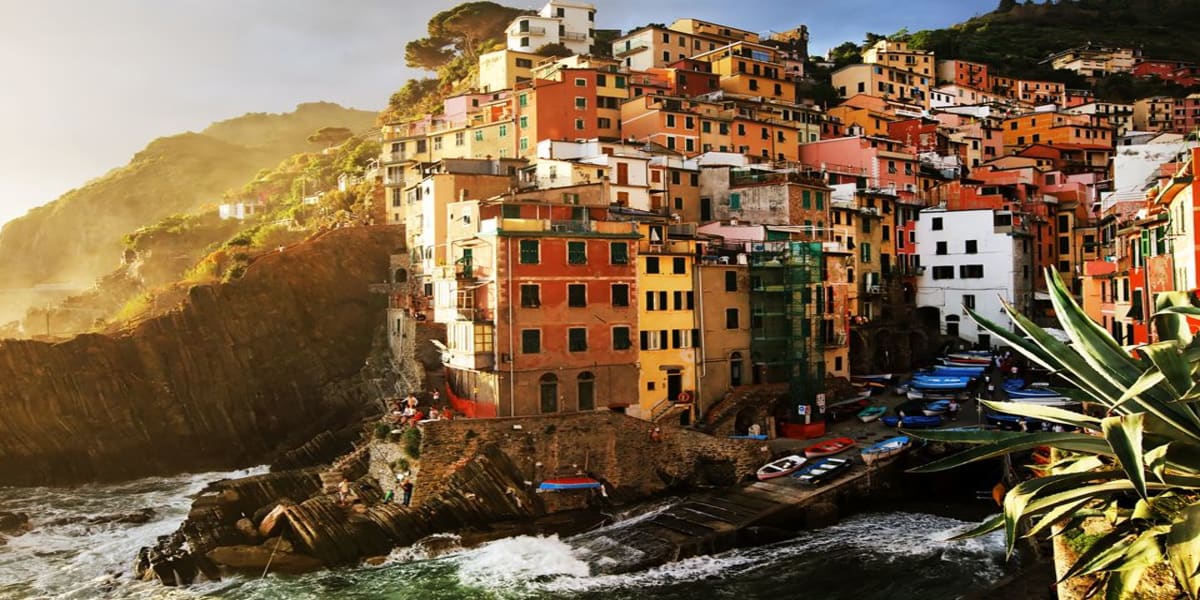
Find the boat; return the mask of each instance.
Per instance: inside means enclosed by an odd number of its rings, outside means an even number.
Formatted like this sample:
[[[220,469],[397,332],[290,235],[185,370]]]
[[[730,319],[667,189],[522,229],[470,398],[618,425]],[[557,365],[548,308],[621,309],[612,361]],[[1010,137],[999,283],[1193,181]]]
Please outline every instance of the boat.
[[[822,458],[814,461],[792,475],[802,483],[810,485],[818,485],[833,480],[851,468],[852,464],[850,460],[839,458]]]
[[[861,450],[861,454],[864,461],[868,466],[874,463],[897,455],[905,451],[911,444],[911,439],[907,436],[899,436],[884,440]]]
[[[851,438],[845,437],[841,437],[817,443],[806,448],[804,452],[806,457],[811,458],[829,456],[843,451],[855,445],[855,441]]]
[[[968,386],[970,382],[966,379],[953,378],[927,379],[916,379],[914,378],[910,385],[910,392],[913,387],[920,391],[958,391],[965,390]]]
[[[982,366],[964,366],[938,365],[933,367],[931,374],[935,376],[966,376],[974,378],[981,376],[986,368]]]
[[[1038,398],[1061,397],[1060,393],[1050,389],[1030,388],[1024,389],[1007,389],[1005,390],[1009,397],[1014,399],[1023,398]]]
[[[990,364],[992,359],[988,356],[973,355],[964,353],[953,353],[945,356],[942,360],[949,362],[949,361],[986,366]]]
[[[797,455],[791,455],[771,462],[765,465],[758,470],[756,475],[759,480],[766,480],[785,476],[792,473],[802,466],[805,462],[807,458]]]
[[[851,380],[870,381],[874,381],[882,383],[887,383],[893,380],[894,375],[891,373],[881,373],[879,374],[851,375]]]
[[[938,416],[948,411],[950,406],[950,400],[934,400],[925,405],[923,409],[924,416]]]
[[[601,483],[595,479],[584,477],[565,477],[546,480],[539,484],[537,492],[581,490],[588,489],[598,489],[602,487]]]
[[[979,367],[985,370],[990,366],[989,363],[983,362],[977,362],[947,359],[941,359],[942,365],[940,366],[961,367]]]
[[[768,434],[759,434],[755,435],[747,434],[745,435],[731,435],[727,437],[730,439],[755,440],[768,440]]]
[[[877,419],[887,412],[887,408],[883,406],[872,406],[864,409],[857,414],[858,419],[864,423],[876,420]]]
[[[901,417],[897,416],[885,416],[880,419],[882,423],[889,427],[896,427],[899,423],[900,427],[913,429],[924,428],[932,428],[942,425],[943,420],[941,416],[908,415],[903,418],[903,423],[900,425]]]
[[[964,375],[942,376],[927,374],[915,374],[912,378],[911,382],[945,383],[968,383],[972,377]]]

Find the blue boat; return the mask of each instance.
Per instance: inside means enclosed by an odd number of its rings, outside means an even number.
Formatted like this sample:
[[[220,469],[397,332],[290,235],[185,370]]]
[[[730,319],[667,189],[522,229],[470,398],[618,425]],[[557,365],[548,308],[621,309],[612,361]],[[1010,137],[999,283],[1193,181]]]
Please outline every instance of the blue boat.
[[[910,387],[920,390],[949,390],[954,391],[961,390],[965,390],[969,384],[969,379],[962,377],[915,377],[910,384]]]
[[[936,365],[933,369],[931,374],[935,376],[967,376],[972,378],[981,376],[986,368],[982,366],[962,366]]]
[[[907,449],[911,444],[911,439],[907,436],[898,436],[879,442],[861,450],[861,454],[865,463],[870,465],[877,461],[886,459],[901,453]]]
[[[1005,389],[1010,398],[1039,398],[1060,397],[1061,394],[1053,390],[1046,388],[1029,388],[1025,389]]]
[[[942,416],[929,416],[913,415],[903,417],[903,422],[900,426],[906,428],[916,429],[923,428],[931,428],[941,426],[943,422]],[[896,427],[900,422],[901,418],[897,416],[887,416],[880,419],[887,427]]]
[[[768,440],[768,434],[761,434],[753,435],[747,434],[745,435],[731,435],[727,437],[730,439],[755,440]]]
[[[810,485],[818,485],[833,479],[851,468],[852,464],[850,460],[837,458],[820,458],[808,463],[792,474],[792,477]]]
[[[597,489],[602,487],[601,483],[595,479],[584,477],[567,477],[547,480],[542,482],[538,487],[537,492],[593,489]]]
[[[936,400],[926,404],[923,409],[924,414],[927,416],[931,416],[940,415],[948,411],[950,406],[950,400]]]

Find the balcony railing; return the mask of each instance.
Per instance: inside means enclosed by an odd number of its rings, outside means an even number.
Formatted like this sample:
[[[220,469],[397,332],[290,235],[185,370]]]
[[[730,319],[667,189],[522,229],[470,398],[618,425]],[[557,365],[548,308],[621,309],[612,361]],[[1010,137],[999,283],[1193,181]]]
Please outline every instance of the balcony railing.
[[[629,47],[615,52],[615,57],[624,57],[647,49],[648,45],[643,42],[637,42],[629,45]]]
[[[560,34],[559,38],[563,40],[574,41],[583,41],[587,40],[587,35],[582,33],[572,32],[565,32]]]

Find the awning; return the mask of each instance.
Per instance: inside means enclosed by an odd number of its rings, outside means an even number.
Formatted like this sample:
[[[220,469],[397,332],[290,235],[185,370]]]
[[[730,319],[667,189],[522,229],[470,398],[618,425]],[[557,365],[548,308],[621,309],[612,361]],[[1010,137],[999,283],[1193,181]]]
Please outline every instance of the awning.
[[[1141,294],[1136,292],[1133,296],[1133,301],[1129,311],[1125,315],[1126,318],[1133,318],[1139,321],[1142,321],[1144,317],[1144,313],[1141,301]]]
[[[1046,292],[1040,292],[1034,291],[1034,301],[1051,301],[1050,295]]]

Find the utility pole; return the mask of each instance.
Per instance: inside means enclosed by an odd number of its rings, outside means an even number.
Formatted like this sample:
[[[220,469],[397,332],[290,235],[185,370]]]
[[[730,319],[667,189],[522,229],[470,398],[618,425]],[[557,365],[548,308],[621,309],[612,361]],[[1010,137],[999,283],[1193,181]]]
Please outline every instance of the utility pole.
[[[46,303],[45,310],[46,335],[48,339],[50,335],[50,315],[51,305]]]

